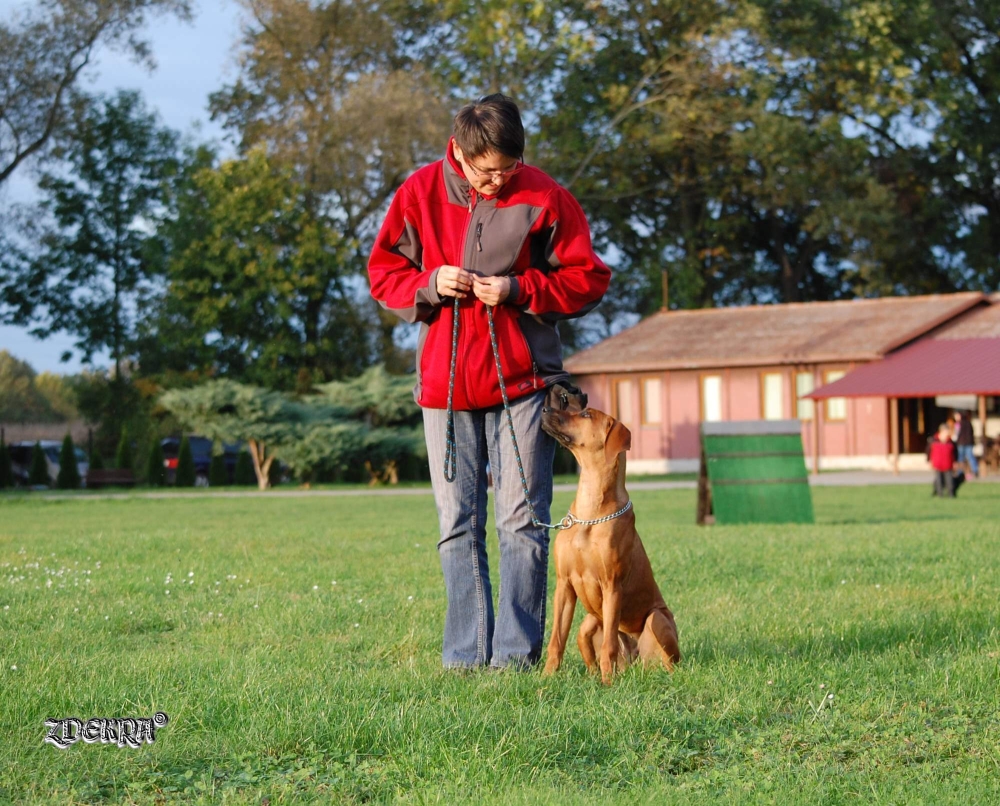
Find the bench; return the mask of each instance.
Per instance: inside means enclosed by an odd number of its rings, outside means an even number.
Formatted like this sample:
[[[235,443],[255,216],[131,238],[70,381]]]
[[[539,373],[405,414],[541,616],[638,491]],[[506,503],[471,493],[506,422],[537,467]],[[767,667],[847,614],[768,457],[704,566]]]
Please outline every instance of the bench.
[[[133,471],[128,469],[89,469],[86,474],[85,485],[87,489],[95,489],[108,486],[126,486],[130,487],[135,485],[136,481]]]

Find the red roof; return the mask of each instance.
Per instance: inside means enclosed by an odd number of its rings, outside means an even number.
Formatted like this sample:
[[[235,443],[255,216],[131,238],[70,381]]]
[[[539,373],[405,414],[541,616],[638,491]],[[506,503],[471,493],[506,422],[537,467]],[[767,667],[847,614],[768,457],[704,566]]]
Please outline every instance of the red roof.
[[[924,339],[883,359],[860,367],[839,380],[815,390],[808,397],[821,399],[833,397],[927,397],[950,394],[1000,395],[1000,338],[988,339]]]
[[[859,367],[839,380],[816,390],[806,397],[821,399],[835,397],[926,397],[949,394],[1000,395],[1000,295],[995,295],[953,321],[943,325],[917,341],[879,360]]]
[[[597,373],[838,362],[875,360],[982,303],[988,298],[978,291],[950,294],[824,302],[760,305],[742,307],[660,312],[641,321],[637,325],[565,359],[566,370],[576,376]]]

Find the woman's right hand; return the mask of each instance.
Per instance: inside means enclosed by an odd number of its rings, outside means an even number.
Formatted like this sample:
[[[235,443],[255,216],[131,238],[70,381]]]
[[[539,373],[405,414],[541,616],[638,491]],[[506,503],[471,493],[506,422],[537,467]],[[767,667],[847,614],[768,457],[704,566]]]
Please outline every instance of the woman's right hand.
[[[439,296],[465,298],[472,287],[473,283],[473,274],[459,267],[448,265],[443,265],[438,268],[436,278],[436,289]]]

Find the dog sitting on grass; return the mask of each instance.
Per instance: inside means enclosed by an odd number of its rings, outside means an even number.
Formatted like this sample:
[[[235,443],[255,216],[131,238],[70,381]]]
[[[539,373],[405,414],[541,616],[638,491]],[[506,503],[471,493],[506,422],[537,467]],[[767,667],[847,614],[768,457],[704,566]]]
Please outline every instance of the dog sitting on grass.
[[[579,411],[544,408],[541,427],[572,453],[580,466],[580,480],[571,511],[570,526],[557,533],[554,552],[557,581],[553,610],[553,627],[544,674],[555,674],[561,663],[578,599],[587,611],[576,641],[588,669],[595,672],[599,666],[603,683],[610,683],[613,672],[639,657],[644,663],[657,662],[670,671],[680,658],[675,621],[656,584],[649,561],[636,528],[625,485],[626,452],[631,446],[631,434],[623,424],[604,413],[588,407]],[[618,640],[603,640],[605,636],[618,636]]]

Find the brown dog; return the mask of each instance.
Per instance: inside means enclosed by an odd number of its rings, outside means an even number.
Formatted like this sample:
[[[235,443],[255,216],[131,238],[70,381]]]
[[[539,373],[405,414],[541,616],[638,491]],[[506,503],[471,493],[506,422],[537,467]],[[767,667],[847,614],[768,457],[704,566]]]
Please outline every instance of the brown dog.
[[[650,563],[635,528],[635,517],[631,509],[612,519],[596,524],[578,523],[601,519],[618,512],[630,501],[625,486],[625,453],[631,446],[631,434],[625,426],[607,414],[590,408],[580,411],[548,409],[543,410],[542,428],[573,453],[581,469],[578,490],[570,511],[576,522],[559,532],[555,542],[556,587],[553,611],[553,627],[544,674],[557,672],[563,657],[578,598],[587,612],[579,631],[577,643],[588,669],[596,672],[598,652],[603,683],[610,683],[612,672],[639,656],[644,662],[660,661],[669,671],[680,658],[675,621],[654,580]],[[603,636],[618,635],[620,640],[603,640]]]

